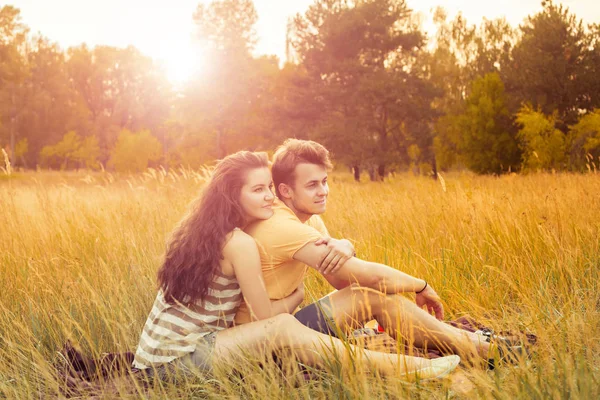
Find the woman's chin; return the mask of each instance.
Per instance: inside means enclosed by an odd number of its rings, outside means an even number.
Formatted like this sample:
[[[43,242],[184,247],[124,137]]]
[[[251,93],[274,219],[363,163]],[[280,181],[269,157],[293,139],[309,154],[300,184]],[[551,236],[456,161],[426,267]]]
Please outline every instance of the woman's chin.
[[[251,222],[253,222],[261,220],[266,220],[272,217],[274,213],[275,212],[271,209],[264,209],[254,215]]]
[[[264,215],[265,216],[261,219],[267,219],[271,218],[274,214],[274,211],[271,209],[266,209]]]

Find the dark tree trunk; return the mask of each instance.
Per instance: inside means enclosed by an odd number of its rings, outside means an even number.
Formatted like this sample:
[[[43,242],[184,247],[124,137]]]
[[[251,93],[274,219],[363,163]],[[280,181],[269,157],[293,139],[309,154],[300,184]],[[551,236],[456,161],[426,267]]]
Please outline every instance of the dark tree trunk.
[[[378,179],[381,181],[383,181],[385,176],[385,163],[384,165],[383,163],[378,165],[378,171],[377,169],[378,175]]]
[[[356,182],[360,182],[360,167],[357,165],[356,165],[352,167],[352,168],[354,179]]]
[[[16,141],[15,135],[16,113],[15,97],[14,92],[11,95],[11,109],[10,132],[10,150],[9,159],[12,167],[15,167],[16,159],[15,155]]]
[[[432,157],[432,176],[434,180],[437,180],[438,178],[437,164],[435,154]]]
[[[14,117],[11,121],[10,136],[10,150],[9,159],[12,167],[16,166],[15,165],[15,151],[16,143],[15,145],[16,139],[15,141]]]
[[[369,166],[368,170],[370,181],[372,181],[373,182],[377,180],[376,171],[374,166]]]

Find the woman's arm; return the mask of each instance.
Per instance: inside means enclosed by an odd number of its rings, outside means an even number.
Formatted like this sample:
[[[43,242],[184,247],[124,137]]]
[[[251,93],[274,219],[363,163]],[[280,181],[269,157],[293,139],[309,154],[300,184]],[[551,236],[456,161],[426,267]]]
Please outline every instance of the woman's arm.
[[[304,298],[304,284],[302,283],[293,293],[286,297],[282,299],[278,300],[270,300],[271,306],[272,316],[279,314],[286,313],[292,313],[300,304]],[[262,273],[261,275],[261,281],[262,279]]]
[[[272,301],[267,294],[262,272],[259,252],[254,239],[242,231],[234,231],[232,236],[225,246],[223,253],[225,259],[229,261],[232,265],[243,295],[251,314],[253,320],[260,320],[272,317],[278,314],[293,312],[302,301],[304,297],[304,293],[303,286],[294,291],[291,295],[279,300]]]

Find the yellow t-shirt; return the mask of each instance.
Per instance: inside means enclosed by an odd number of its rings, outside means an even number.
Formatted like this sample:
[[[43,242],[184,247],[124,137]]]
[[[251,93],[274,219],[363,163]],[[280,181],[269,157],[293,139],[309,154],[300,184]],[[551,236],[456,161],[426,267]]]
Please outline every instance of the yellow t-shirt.
[[[306,223],[302,223],[294,213],[281,200],[275,200],[273,207],[274,215],[267,220],[256,221],[245,228],[245,232],[252,236],[256,241],[260,255],[262,270],[269,299],[276,300],[284,298],[294,292],[302,281],[308,269],[307,265],[293,259],[294,254],[308,243],[318,240],[324,236],[328,236],[328,232],[321,218],[317,215],[313,215]],[[249,310],[246,304],[242,302],[235,316],[235,324],[242,324],[251,321]]]

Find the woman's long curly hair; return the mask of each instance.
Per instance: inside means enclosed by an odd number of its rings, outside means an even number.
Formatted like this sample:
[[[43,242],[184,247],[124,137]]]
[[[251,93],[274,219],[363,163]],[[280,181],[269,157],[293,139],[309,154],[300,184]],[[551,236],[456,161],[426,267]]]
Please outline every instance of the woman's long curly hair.
[[[158,273],[158,282],[166,301],[172,304],[177,302],[187,305],[204,301],[210,285],[223,257],[222,252],[227,234],[244,223],[244,215],[240,202],[241,189],[245,183],[247,175],[250,170],[269,166],[267,155],[263,153],[240,151],[225,158],[216,165],[211,178],[201,197],[193,203],[188,214],[179,224],[173,233],[167,248],[163,264]]]

